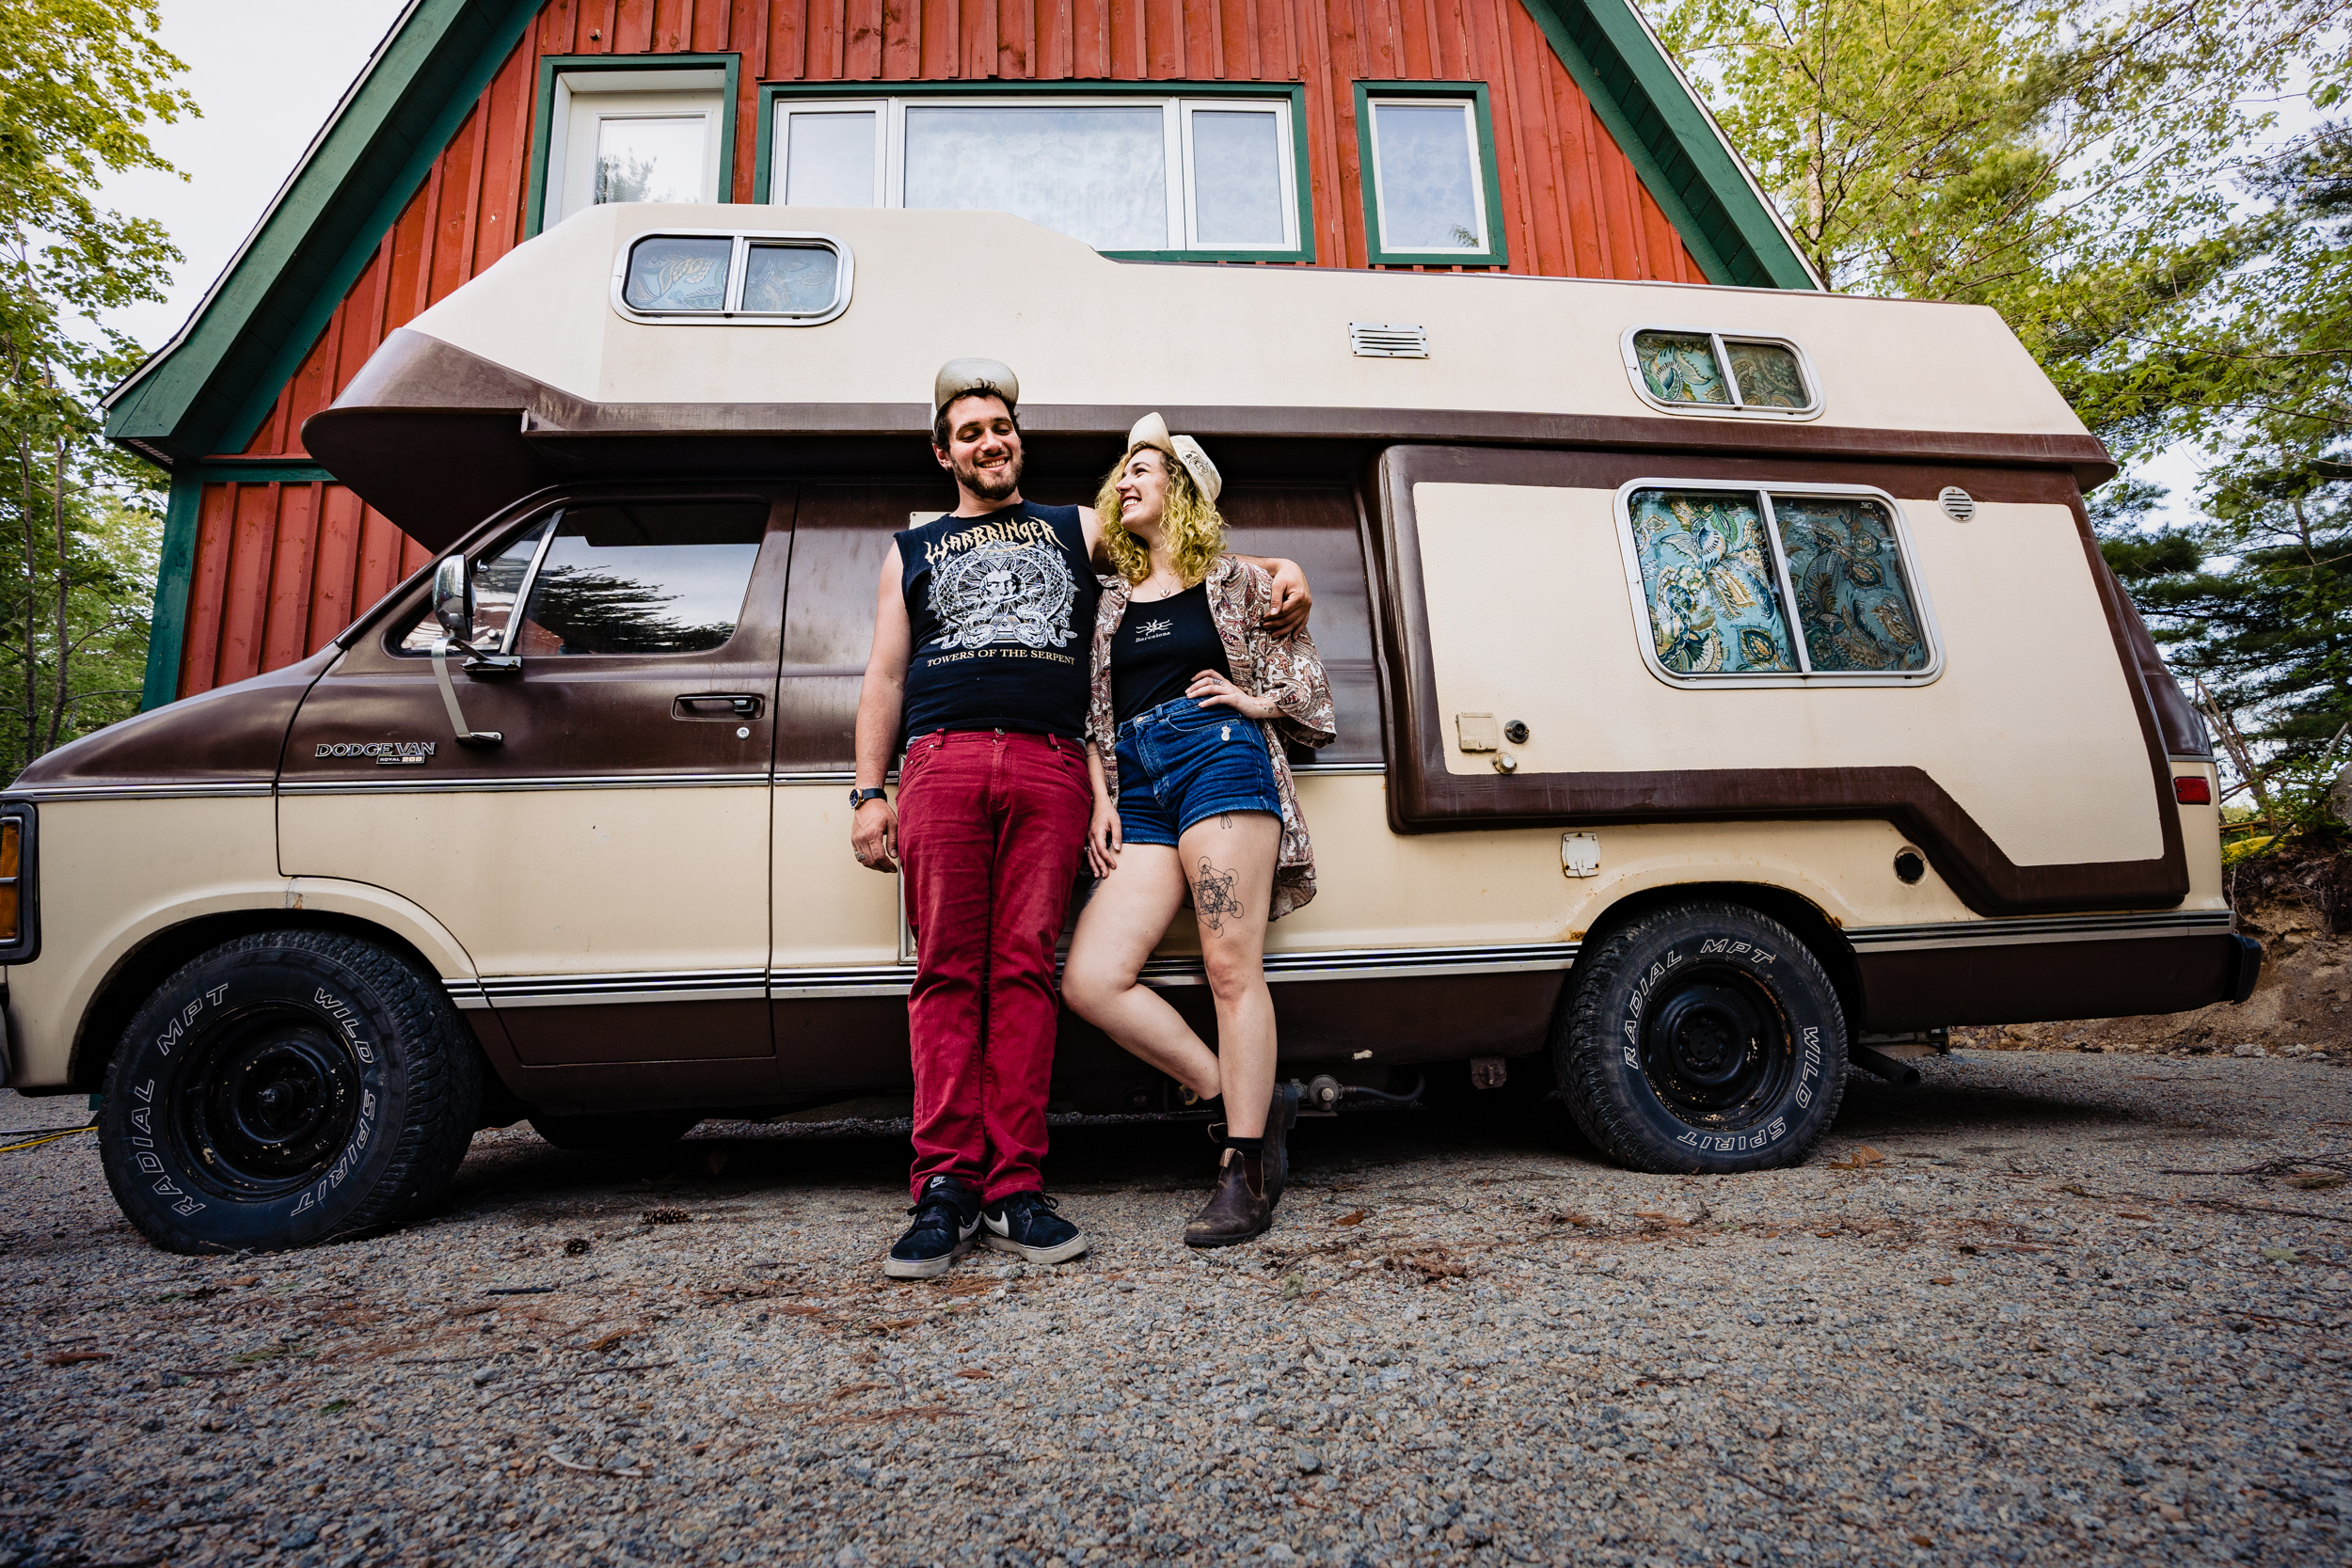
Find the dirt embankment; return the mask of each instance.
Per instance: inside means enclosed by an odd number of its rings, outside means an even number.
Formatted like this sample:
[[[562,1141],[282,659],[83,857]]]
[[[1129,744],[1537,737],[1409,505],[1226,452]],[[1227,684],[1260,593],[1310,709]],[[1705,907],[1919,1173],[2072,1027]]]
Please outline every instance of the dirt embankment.
[[[2243,931],[2264,943],[2265,964],[2255,992],[2243,1006],[2220,1004],[2189,1013],[1953,1030],[1953,1044],[1961,1049],[2107,1051],[2290,1055],[2326,1054],[2352,1064],[2352,848],[2340,843],[2328,849],[2294,852],[2242,863],[2230,870],[2230,894]]]

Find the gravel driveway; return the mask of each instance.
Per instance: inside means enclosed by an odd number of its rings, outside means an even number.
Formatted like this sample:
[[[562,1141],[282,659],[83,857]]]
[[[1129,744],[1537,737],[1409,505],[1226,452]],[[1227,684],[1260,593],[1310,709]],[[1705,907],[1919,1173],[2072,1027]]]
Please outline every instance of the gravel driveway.
[[[0,1564],[741,1562],[1710,1562],[2345,1560],[2352,1502],[2344,1354],[2352,1216],[2352,1071],[2310,1061],[2005,1053],[1939,1060],[1914,1089],[1856,1078],[1836,1132],[1809,1167],[1763,1177],[1637,1177],[1597,1164],[1544,1108],[1481,1095],[1454,1109],[1304,1122],[1292,1191],[1264,1243],[1200,1257],[1174,1239],[1203,1190],[1211,1151],[1196,1127],[1063,1127],[1048,1172],[1097,1245],[1084,1262],[1046,1271],[978,1253],[934,1284],[886,1283],[874,1263],[901,1223],[903,1137],[715,1123],[660,1159],[617,1163],[556,1152],[523,1130],[484,1134],[437,1215],[397,1233],[285,1257],[189,1260],[150,1251],[119,1218],[82,1140],[4,1158],[7,1398],[0,1402]],[[73,1121],[80,1102],[0,1097],[0,1126]],[[2174,1175],[2273,1164],[2278,1174]]]

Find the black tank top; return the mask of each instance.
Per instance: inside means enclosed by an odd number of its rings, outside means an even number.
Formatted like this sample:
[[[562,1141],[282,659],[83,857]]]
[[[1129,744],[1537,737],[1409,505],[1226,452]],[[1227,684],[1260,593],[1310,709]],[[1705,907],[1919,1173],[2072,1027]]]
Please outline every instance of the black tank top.
[[[977,517],[946,516],[896,534],[902,563],[902,590],[911,624],[913,653],[905,683],[901,741],[936,731],[1005,729],[1080,739],[1085,733],[1098,585],[1089,561],[1078,508],[1023,504]]]
[[[1209,669],[1231,679],[1232,672],[1208,603],[1205,582],[1152,603],[1130,602],[1111,642],[1110,657],[1115,721],[1120,723],[1184,694],[1195,675]]]

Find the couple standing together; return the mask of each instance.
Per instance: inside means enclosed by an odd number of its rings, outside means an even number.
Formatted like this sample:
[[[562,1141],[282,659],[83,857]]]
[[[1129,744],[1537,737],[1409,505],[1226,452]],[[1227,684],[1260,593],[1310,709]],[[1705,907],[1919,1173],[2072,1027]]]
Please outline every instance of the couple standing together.
[[[918,960],[909,1008],[914,1083],[914,1222],[884,1259],[885,1275],[913,1279],[942,1275],[977,1239],[1037,1263],[1060,1263],[1087,1251],[1087,1238],[1042,1192],[1045,1115],[1057,1021],[1055,955],[1082,854],[1098,882],[1078,921],[1062,990],[1073,1010],[1202,1101],[1220,1101],[1226,1131],[1211,1199],[1184,1230],[1192,1246],[1226,1246],[1263,1233],[1282,1191],[1298,1090],[1276,1083],[1276,1024],[1262,965],[1266,925],[1313,897],[1313,866],[1282,743],[1320,747],[1334,739],[1332,705],[1320,659],[1304,628],[1311,594],[1295,562],[1236,556],[1224,547],[1219,473],[1198,442],[1147,415],[1089,509],[1025,502],[1017,378],[996,361],[961,359],[943,367],[934,383],[933,453],[959,487],[956,511],[897,534],[879,580],[875,639],[858,705],[851,847],[866,866],[902,873]],[[1219,1039],[1213,1052],[1137,974],[1188,895],[1196,914]],[[881,785],[902,752],[898,801]]]

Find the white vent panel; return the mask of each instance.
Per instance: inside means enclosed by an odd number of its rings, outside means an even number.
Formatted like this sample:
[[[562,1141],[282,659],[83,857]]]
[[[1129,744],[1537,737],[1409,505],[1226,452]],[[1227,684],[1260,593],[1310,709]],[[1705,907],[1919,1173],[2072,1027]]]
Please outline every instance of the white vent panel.
[[[1348,326],[1352,352],[1358,356],[1428,358],[1427,330],[1420,325],[1351,322]]]

